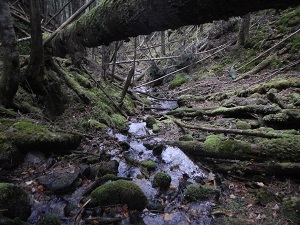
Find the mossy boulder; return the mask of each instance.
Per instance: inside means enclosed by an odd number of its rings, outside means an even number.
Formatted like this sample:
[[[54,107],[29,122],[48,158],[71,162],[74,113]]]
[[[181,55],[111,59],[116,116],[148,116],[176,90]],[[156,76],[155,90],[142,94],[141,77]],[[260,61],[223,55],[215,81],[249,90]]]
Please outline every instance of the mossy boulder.
[[[119,165],[118,161],[114,160],[112,160],[107,162],[103,161],[105,162],[100,162],[96,167],[96,175],[99,176],[103,176],[107,174],[112,174],[116,175],[118,173],[118,169]]]
[[[52,150],[58,151],[61,150],[69,150],[76,149],[79,145],[82,137],[78,134],[55,132],[50,131],[47,127],[37,123],[30,121],[19,121],[12,124],[10,128],[3,132],[4,136],[11,140],[11,141],[20,151],[37,150],[47,151]]]
[[[54,215],[47,215],[49,216],[45,216],[38,224],[39,225],[61,225],[61,221]]]
[[[150,117],[147,117],[145,121],[146,123],[146,127],[152,129],[152,130],[154,133],[158,133],[159,131],[158,121],[153,117],[149,116]]]
[[[148,171],[154,171],[157,167],[156,163],[150,160],[146,160],[146,161],[141,162],[141,166],[145,167]]]
[[[141,211],[146,207],[147,203],[147,199],[145,195],[141,189],[138,185],[130,181],[122,180],[117,180],[103,185],[94,190],[91,194],[91,199],[90,206],[103,206],[119,204],[127,204],[128,209]]]
[[[13,219],[17,217],[18,217],[23,220],[28,220],[26,219],[30,216],[31,210],[30,202],[29,197],[25,191],[21,188],[15,185],[8,183],[0,183],[0,209],[6,209],[2,213],[4,216]]]
[[[187,188],[184,193],[185,200],[192,201],[213,199],[219,194],[217,190],[215,190],[213,186],[207,186],[209,185],[202,186],[198,184],[191,184],[187,186]]]
[[[171,176],[168,174],[164,172],[159,172],[157,173],[156,173],[153,179],[152,184],[153,187],[159,187],[161,189],[165,189],[169,188],[171,181]]]

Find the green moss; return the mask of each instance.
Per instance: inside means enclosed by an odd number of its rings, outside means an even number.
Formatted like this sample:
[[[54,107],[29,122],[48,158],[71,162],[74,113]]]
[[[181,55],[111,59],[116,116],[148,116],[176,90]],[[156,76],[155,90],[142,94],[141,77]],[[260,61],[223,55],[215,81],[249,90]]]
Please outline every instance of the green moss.
[[[19,54],[22,55],[29,55],[31,51],[30,42],[31,41],[22,41],[24,42],[19,42],[18,44]]]
[[[53,150],[59,150],[64,149],[64,150],[77,148],[81,140],[81,135],[77,134],[65,133],[52,132],[44,126],[30,121],[19,121],[12,124],[11,129],[5,130],[4,134],[12,143],[14,145],[21,151],[34,150],[38,149],[39,150],[43,150],[45,151],[50,149]]]
[[[290,94],[289,97],[292,101],[294,106],[300,106],[300,95],[297,93],[292,93],[294,94]]]
[[[259,189],[256,194],[256,203],[261,205],[266,206],[266,205],[274,200],[276,196],[271,192],[265,189]]]
[[[141,166],[145,167],[148,171],[154,171],[157,167],[156,163],[150,160],[145,161],[141,162]]]
[[[230,153],[234,155],[238,156],[242,158],[242,155],[245,155],[245,159],[247,154],[247,153],[251,153],[251,148],[250,144],[249,144],[245,142],[241,142],[233,140],[229,139],[231,140],[226,140],[221,142],[219,146],[219,152],[225,155],[227,155],[227,153]]]
[[[247,129],[251,129],[251,125],[243,121],[238,121],[236,124],[236,128],[239,129],[246,130]]]
[[[88,128],[99,130],[100,130],[107,127],[105,124],[99,122],[99,121],[92,119],[91,119],[87,121],[87,124]]]
[[[218,193],[214,188],[213,186],[207,186],[209,185],[202,186],[198,184],[190,184],[189,186],[188,184],[186,191],[184,192],[184,196],[188,201],[207,200],[211,198]]]
[[[123,116],[119,114],[113,114],[112,116],[111,114],[111,119],[112,123],[114,126],[115,127],[119,129],[123,129],[127,128],[128,124],[128,123],[127,119]]]
[[[19,121],[21,122],[17,122],[11,126],[16,129],[22,133],[22,134],[27,135],[31,135],[33,134],[38,136],[43,135],[49,135],[50,133],[44,126],[40,125],[27,121]]]
[[[180,137],[179,140],[180,141],[194,141],[194,139],[192,135],[191,134],[187,134],[185,135]]]
[[[117,180],[118,177],[114,174],[106,174],[101,178],[105,181],[106,181],[113,180],[111,181]]]
[[[0,134],[0,153],[3,153],[8,151],[11,150],[15,149],[10,140],[9,141],[7,137]]]
[[[166,189],[169,188],[171,181],[171,176],[168,174],[164,172],[158,172],[154,177],[152,183],[153,187],[158,187],[162,189]]]
[[[154,124],[157,124],[157,120],[153,117],[149,116],[148,118],[147,116],[145,123],[146,121],[146,127],[152,129]]]
[[[185,78],[182,76],[178,75],[170,82],[169,87],[171,89],[173,89],[180,86],[186,82],[186,78]]]
[[[21,218],[23,220],[27,220],[31,212],[30,208],[30,202],[29,198],[27,194],[24,190],[19,187],[12,184],[6,183],[0,183],[0,209],[7,209],[7,211],[2,212],[3,215],[9,218],[13,219],[17,217]]]
[[[298,197],[291,197],[283,200],[283,212],[284,216],[288,219],[293,223],[295,224],[299,224],[300,222],[300,198]]]
[[[49,216],[45,216],[38,224],[39,225],[60,225],[61,223],[61,221],[54,215],[47,215]]]
[[[219,135],[211,135],[207,137],[203,145],[203,147],[206,151],[213,152],[217,152],[220,144],[222,141],[222,140]]]
[[[299,161],[300,159],[300,150],[299,152],[300,146],[300,137],[295,135],[288,135],[287,137],[274,139],[266,140],[259,143],[258,143],[261,148],[260,154],[268,158],[275,159],[284,160]]]
[[[129,210],[137,210],[141,211],[146,207],[147,203],[147,199],[145,195],[138,185],[130,181],[122,180],[117,180],[103,185],[94,190],[91,194],[91,206],[105,206],[119,204],[127,204]]]

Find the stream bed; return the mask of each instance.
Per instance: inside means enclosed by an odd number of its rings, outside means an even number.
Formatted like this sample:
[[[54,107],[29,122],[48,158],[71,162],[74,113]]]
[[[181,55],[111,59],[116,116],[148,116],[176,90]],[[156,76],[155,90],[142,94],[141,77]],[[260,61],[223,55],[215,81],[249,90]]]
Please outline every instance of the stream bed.
[[[117,177],[131,180],[141,188],[146,196],[148,201],[147,208],[142,212],[138,214],[138,220],[132,219],[132,216],[118,206],[114,208],[119,212],[113,215],[102,209],[91,210],[82,206],[84,203],[84,193],[93,183],[96,178],[87,179],[86,171],[92,170],[91,168],[98,162],[90,164],[86,157],[79,156],[74,158],[65,156],[60,160],[54,161],[49,168],[40,171],[36,167],[34,175],[28,175],[27,180],[32,179],[26,182],[27,188],[31,188],[32,193],[32,213],[28,220],[29,224],[37,224],[41,218],[47,215],[54,215],[60,219],[63,225],[80,224],[114,224],[129,225],[134,224],[157,225],[207,225],[212,224],[212,219],[210,213],[214,203],[207,201],[200,201],[188,202],[184,197],[184,191],[189,184],[194,184],[203,183],[207,176],[199,167],[196,162],[194,162],[177,147],[173,147],[165,144],[166,137],[154,132],[150,129],[146,127],[145,117],[141,118],[131,118],[128,132],[121,134],[109,129],[105,132],[106,138],[98,137],[99,142],[95,144],[90,148],[94,148],[94,155],[105,152],[111,162],[117,162]],[[171,179],[171,184],[167,190],[163,190],[153,187],[152,182],[154,175],[159,172],[164,172],[170,175]],[[149,161],[155,162],[156,166],[155,170],[150,171],[139,165],[132,164],[128,159],[138,162]],[[162,109],[161,113],[164,114],[168,108],[173,108],[177,106],[174,102],[159,102],[158,106]],[[41,160],[41,169],[48,163],[49,159],[46,161]],[[165,133],[172,132],[172,130],[166,130]],[[38,158],[40,153],[33,157]],[[112,212],[114,207],[110,206]],[[158,152],[154,150],[158,148]],[[72,187],[76,184],[76,188]],[[121,219],[116,216],[117,214]]]

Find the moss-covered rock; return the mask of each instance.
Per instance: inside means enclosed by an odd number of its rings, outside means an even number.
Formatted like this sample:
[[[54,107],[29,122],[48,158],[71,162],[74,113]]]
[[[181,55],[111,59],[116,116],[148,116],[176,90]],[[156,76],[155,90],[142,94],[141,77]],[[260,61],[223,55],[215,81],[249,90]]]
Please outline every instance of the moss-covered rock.
[[[152,182],[152,186],[155,187],[159,187],[161,189],[165,189],[169,188],[171,181],[171,176],[168,174],[164,172],[158,172],[154,177]]]
[[[45,216],[38,224],[39,225],[61,225],[61,221],[54,215],[47,215],[49,216]]]
[[[0,183],[0,209],[4,209],[7,211],[2,212],[3,215],[9,218],[13,219],[17,217],[21,218],[23,220],[28,220],[26,219],[30,216],[31,210],[30,201],[28,196],[26,192],[21,188],[12,184],[6,183]]]
[[[147,203],[147,199],[145,195],[141,189],[138,185],[130,181],[122,180],[117,180],[103,185],[94,190],[91,194],[91,201],[90,206],[103,206],[119,204],[126,204],[130,210],[137,210],[141,211],[146,207]]]
[[[45,126],[29,121],[18,121],[13,124],[10,128],[3,132],[3,135],[10,139],[13,144],[17,146],[20,151],[37,150],[42,150],[44,151],[53,150],[57,151],[62,150],[66,150],[75,149],[79,146],[81,139],[81,135],[77,134],[66,133],[52,132]]]
[[[96,167],[96,175],[99,176],[103,176],[107,174],[112,174],[116,175],[118,173],[118,169],[119,165],[118,161],[114,160],[110,160],[112,161],[104,162],[100,162]]]
[[[182,76],[178,75],[170,82],[169,87],[171,89],[173,89],[180,86],[186,82],[186,78]]]
[[[150,160],[146,160],[146,161],[141,162],[141,166],[145,167],[148,171],[154,171],[157,167],[156,163]]]
[[[186,190],[184,193],[184,197],[189,201],[206,200],[214,198],[218,193],[219,192],[215,190],[213,186],[206,186],[208,185],[202,186],[198,184],[191,184],[189,185],[188,185]]]

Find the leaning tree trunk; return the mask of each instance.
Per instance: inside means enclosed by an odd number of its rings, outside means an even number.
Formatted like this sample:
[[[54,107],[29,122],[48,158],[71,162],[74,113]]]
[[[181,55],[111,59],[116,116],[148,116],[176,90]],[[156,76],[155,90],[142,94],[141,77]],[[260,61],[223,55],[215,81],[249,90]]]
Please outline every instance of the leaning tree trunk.
[[[1,104],[7,107],[10,106],[17,91],[20,80],[19,54],[18,49],[15,32],[14,31],[13,21],[10,13],[10,9],[7,0],[1,0],[0,3],[0,37],[2,42],[3,60],[3,73],[0,79],[0,104]]]
[[[201,24],[215,20],[225,19],[234,16],[246,14],[253,11],[270,8],[285,8],[290,6],[299,4],[299,0],[244,0],[242,5],[238,0],[227,0],[225,4],[223,0],[174,0],[170,1],[154,0],[128,0],[124,2],[123,0],[107,0],[101,2],[97,7],[82,16],[75,22],[65,28],[52,40],[53,54],[59,56],[64,56],[75,48],[74,43],[68,44],[71,40],[76,40],[78,46],[94,47],[116,41],[144,34],[148,34],[154,31],[159,31],[178,28],[187,25],[196,25]]]

